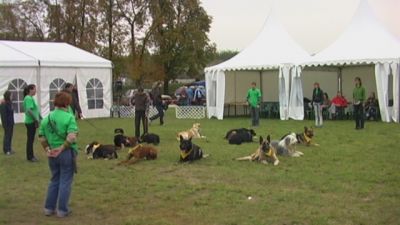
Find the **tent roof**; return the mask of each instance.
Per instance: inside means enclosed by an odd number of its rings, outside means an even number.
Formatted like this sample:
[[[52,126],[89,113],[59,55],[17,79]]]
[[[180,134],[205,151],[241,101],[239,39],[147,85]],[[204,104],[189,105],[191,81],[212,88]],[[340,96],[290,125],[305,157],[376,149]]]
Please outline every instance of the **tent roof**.
[[[66,43],[44,42],[32,42],[10,41],[0,41],[0,46],[6,46],[12,49],[22,53],[28,57],[32,58],[39,62],[41,66],[73,67],[102,67],[111,68],[112,66],[111,61],[107,60],[88,52],[73,46]],[[10,56],[4,55],[10,60],[8,61],[18,60],[18,58],[11,58]],[[2,59],[4,53],[0,50],[0,59]]]
[[[309,60],[310,55],[295,42],[285,29],[279,20],[277,14],[274,13],[272,9],[267,19],[262,30],[254,41],[247,47],[234,57],[222,63],[205,69],[207,71],[224,70],[256,70],[275,69],[279,67],[279,65],[286,64],[295,64]]]
[[[369,64],[380,62],[399,62],[400,56],[400,41],[387,31],[381,23],[377,19],[367,1],[368,0],[360,0],[359,6],[354,15],[352,21],[340,37],[328,47],[313,57],[310,61],[306,61],[303,65],[310,66],[333,65],[331,66],[346,65]]]
[[[38,66],[38,61],[31,57],[17,50],[11,48],[6,45],[3,44],[5,43],[0,42],[0,67],[5,66]]]

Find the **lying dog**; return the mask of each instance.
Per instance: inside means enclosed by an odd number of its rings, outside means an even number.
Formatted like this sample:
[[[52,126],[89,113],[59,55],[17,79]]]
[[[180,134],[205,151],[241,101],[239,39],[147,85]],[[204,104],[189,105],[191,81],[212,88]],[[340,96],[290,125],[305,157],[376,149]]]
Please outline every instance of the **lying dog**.
[[[142,159],[150,160],[154,160],[157,158],[158,150],[155,148],[151,146],[145,146],[141,144],[139,144],[134,147],[130,149],[129,148],[127,159],[118,163],[118,165],[122,165],[123,164],[128,165],[133,164],[137,162]]]
[[[88,159],[97,159],[101,158],[106,159],[114,159],[118,158],[117,152],[116,151],[116,147],[113,145],[103,145],[98,143],[98,142],[95,141],[86,146],[86,154],[88,155]]]
[[[206,138],[206,137],[201,135],[200,130],[200,123],[194,123],[191,129],[190,129],[186,131],[182,131],[177,134],[177,139],[179,142],[180,138],[181,137],[187,140],[193,138]]]
[[[114,131],[114,145],[119,148],[130,147],[136,146],[138,143],[138,141],[136,137],[128,137],[124,135],[124,130],[121,128],[116,128]]]
[[[151,133],[147,133],[145,134],[144,134],[140,137],[139,142],[142,143],[147,143],[157,145],[160,143],[160,137],[156,134]]]
[[[234,160],[243,161],[253,161],[260,162],[264,164],[268,164],[270,162],[274,164],[275,166],[279,164],[279,159],[278,159],[276,154],[276,150],[274,147],[270,145],[270,136],[268,135],[265,141],[260,135],[260,145],[256,151],[256,152],[248,156],[237,158]]]
[[[187,139],[184,139],[184,137],[180,136],[180,162],[193,162],[193,161],[208,157],[208,155],[203,154],[203,150],[198,146],[192,143],[192,139],[191,138]]]
[[[239,129],[233,129],[227,132],[225,138],[228,139],[229,144],[235,144],[239,145],[244,142],[252,142],[253,140],[253,138],[256,134],[254,130],[252,129],[241,128]]]
[[[303,144],[307,146],[314,145],[314,146],[318,146],[320,145],[316,143],[312,143],[312,139],[314,135],[314,132],[312,127],[309,128],[305,126],[304,128],[304,132],[302,133],[297,133],[296,135],[297,143],[299,144]],[[281,140],[286,137],[286,136],[292,134],[290,133],[282,137]]]
[[[272,141],[271,144],[276,150],[278,155],[289,156],[294,157],[298,157],[304,155],[302,152],[296,150],[296,145],[298,142],[297,138],[295,133],[290,133],[282,138],[281,140],[277,141]]]

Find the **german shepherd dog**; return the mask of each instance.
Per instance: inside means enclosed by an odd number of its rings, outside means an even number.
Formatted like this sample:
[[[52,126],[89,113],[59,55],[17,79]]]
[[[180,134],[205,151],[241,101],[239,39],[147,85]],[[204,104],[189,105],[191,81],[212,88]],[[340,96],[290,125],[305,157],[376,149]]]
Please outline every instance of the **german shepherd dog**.
[[[140,144],[139,144],[134,147],[130,149],[129,148],[127,159],[117,164],[119,165],[123,165],[121,164],[128,165],[133,164],[137,162],[142,159],[150,160],[154,160],[157,158],[158,150],[152,146],[147,146]]]
[[[239,145],[244,142],[252,142],[253,140],[253,138],[256,134],[254,130],[252,129],[241,128],[239,129],[233,129],[227,132],[225,139],[228,139],[229,144],[235,144]]]
[[[276,153],[276,149],[272,146],[271,147],[270,135],[268,135],[266,139],[267,140],[264,140],[261,135],[259,141],[260,144],[257,150],[252,154],[248,156],[237,158],[234,160],[241,161],[251,161],[260,162],[264,164],[273,163],[274,165],[275,166],[279,164],[279,160],[277,157]]]
[[[296,150],[296,146],[298,142],[297,137],[298,136],[294,133],[290,133],[282,138],[281,140],[277,141],[272,141],[271,144],[277,151],[277,154],[280,155],[286,156],[297,157],[304,155],[302,152]]]
[[[194,123],[192,127],[188,130],[179,132],[177,135],[177,140],[179,141],[181,137],[187,140],[193,138],[206,138],[206,137],[201,135],[200,130],[200,123]]]
[[[203,155],[203,150],[198,146],[192,143],[192,138],[186,139],[184,137],[180,136],[180,158],[179,162],[193,162],[193,161],[208,157],[208,155],[204,154]]]
[[[147,143],[157,145],[160,143],[160,139],[159,135],[151,133],[147,133],[145,134],[144,134],[140,137],[139,142],[142,143]]]
[[[106,159],[117,159],[118,157],[116,150],[116,147],[113,145],[103,145],[98,143],[98,142],[95,141],[86,146],[86,154],[88,155],[88,159],[97,159],[101,158]]]
[[[320,145],[316,143],[312,143],[312,139],[314,135],[314,132],[312,127],[309,128],[305,126],[304,128],[304,132],[302,133],[296,133],[296,138],[298,142],[296,143],[301,144],[308,146],[312,145],[314,146],[318,146]],[[289,134],[287,134],[281,138],[281,140],[287,136],[287,135],[291,135]]]
[[[119,148],[130,147],[136,146],[138,143],[138,141],[136,137],[128,137],[124,135],[124,130],[121,128],[116,128],[114,131],[114,145]]]

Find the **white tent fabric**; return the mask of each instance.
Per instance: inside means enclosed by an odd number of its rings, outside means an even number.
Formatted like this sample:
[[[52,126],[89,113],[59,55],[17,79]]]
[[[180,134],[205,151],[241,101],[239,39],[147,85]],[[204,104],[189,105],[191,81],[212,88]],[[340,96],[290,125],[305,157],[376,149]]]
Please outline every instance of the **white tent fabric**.
[[[292,67],[291,85],[291,89],[289,105],[289,118],[291,118],[295,120],[303,120],[304,118],[304,106],[303,93],[302,86],[301,73],[302,71],[300,66],[294,66],[296,67]]]
[[[32,42],[0,41],[0,94],[7,90],[12,90],[14,96],[15,108],[15,118],[16,122],[23,122],[24,114],[21,108],[23,98],[21,93],[25,85],[33,83],[37,85],[37,95],[35,96],[40,106],[42,115],[47,115],[50,111],[51,103],[55,93],[61,90],[66,83],[76,83],[78,87],[79,99],[83,114],[86,118],[102,117],[106,117],[110,115],[110,109],[112,105],[112,65],[110,61],[65,43]],[[94,81],[98,81],[95,87],[92,85]],[[97,96],[87,96],[94,93]]]
[[[400,121],[400,64],[391,63],[391,68],[393,79],[393,105],[392,120],[395,122],[399,123]]]
[[[279,69],[279,93],[280,113],[280,119],[283,120],[288,120],[289,118],[289,85],[290,79],[289,81],[291,67],[289,66],[284,66]]]
[[[257,71],[274,70],[278,69],[282,66],[289,66],[309,60],[309,56],[307,52],[301,48],[298,44],[294,42],[283,26],[279,21],[276,14],[272,11],[265,22],[263,29],[252,43],[237,55],[229,60],[217,65],[205,69],[206,79],[211,80],[218,80],[214,76],[225,76],[225,71]],[[224,87],[225,83],[217,83],[218,88],[213,92],[212,90],[207,90],[208,96],[213,95],[219,100],[216,107],[211,106],[207,101],[208,117],[217,117],[219,120],[223,118],[224,93],[225,89],[219,87]],[[283,82],[281,88],[285,83],[285,91],[279,93],[286,93],[289,89],[288,82]],[[225,81],[225,77],[219,80]],[[209,85],[205,87],[209,89]]]
[[[398,103],[394,104],[394,109],[388,108],[388,79],[389,67],[398,67],[400,60],[400,42],[384,28],[384,27],[377,19],[369,5],[367,0],[360,0],[359,6],[351,22],[345,31],[334,43],[324,50],[313,57],[310,61],[302,63],[303,66],[339,66],[376,64],[375,74],[376,82],[382,120],[388,122],[392,120],[391,112],[399,112],[399,107]],[[393,94],[397,100],[399,93],[398,88],[393,88]],[[393,77],[397,79],[397,75]]]

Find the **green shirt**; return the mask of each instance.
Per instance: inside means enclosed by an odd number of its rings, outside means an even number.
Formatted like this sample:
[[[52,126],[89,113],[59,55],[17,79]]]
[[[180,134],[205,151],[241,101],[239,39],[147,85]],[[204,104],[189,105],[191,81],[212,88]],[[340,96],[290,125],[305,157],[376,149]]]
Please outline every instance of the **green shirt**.
[[[357,87],[355,87],[353,91],[353,98],[355,102],[359,101],[361,102],[365,101],[366,97],[365,92],[365,88],[361,86]]]
[[[32,96],[28,95],[24,97],[23,106],[25,113],[25,121],[24,119],[25,124],[30,124],[36,122],[34,121],[39,121],[39,115],[40,115],[38,106],[35,100]],[[31,110],[33,114],[33,118],[32,115],[29,113],[27,112],[30,110]]]
[[[39,136],[44,136],[50,145],[50,149],[59,148],[65,141],[68,133],[77,133],[78,129],[76,121],[74,116],[70,112],[60,109],[56,109],[41,121],[39,132]],[[77,153],[77,143],[72,143],[71,148]]]
[[[249,102],[250,106],[255,107],[260,103],[261,97],[261,93],[259,89],[257,88],[252,88],[248,90],[247,97],[247,101]]]

